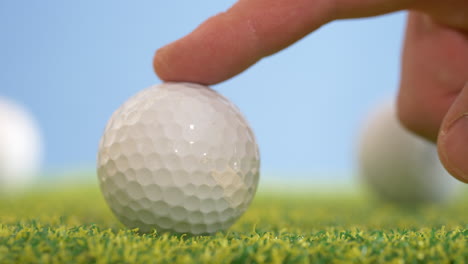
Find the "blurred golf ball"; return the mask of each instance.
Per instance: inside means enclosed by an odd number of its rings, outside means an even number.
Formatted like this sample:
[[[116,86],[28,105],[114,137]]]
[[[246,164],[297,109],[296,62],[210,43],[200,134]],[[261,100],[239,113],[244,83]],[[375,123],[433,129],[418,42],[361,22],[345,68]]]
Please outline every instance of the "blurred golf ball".
[[[10,100],[0,97],[0,194],[10,193],[24,189],[30,185],[38,174],[42,155],[41,148],[41,139],[38,127],[32,115],[24,108],[20,105]]]
[[[448,174],[439,161],[436,148],[434,144],[407,131],[398,121],[395,108],[391,102],[387,102],[374,109],[365,123],[361,136],[359,152],[359,163],[360,175],[371,191],[383,200],[403,204],[414,204],[438,202],[442,202],[450,198],[456,184],[455,180]]]
[[[152,230],[197,234],[213,233],[230,227],[246,210],[254,196],[259,179],[259,152],[252,130],[237,108],[225,98],[208,87],[187,83],[166,83],[153,86],[140,92],[125,103],[113,114],[108,123],[100,143],[98,157],[98,176],[102,192],[109,206],[120,221],[130,228],[138,228],[144,232]]]

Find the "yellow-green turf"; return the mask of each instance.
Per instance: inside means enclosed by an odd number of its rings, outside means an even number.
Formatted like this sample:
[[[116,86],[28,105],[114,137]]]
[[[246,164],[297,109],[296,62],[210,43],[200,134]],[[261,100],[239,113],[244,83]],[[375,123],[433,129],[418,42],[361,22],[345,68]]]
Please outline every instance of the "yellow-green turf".
[[[0,263],[221,263],[468,263],[468,197],[461,197],[448,205],[403,208],[374,202],[362,195],[333,193],[323,194],[284,192],[260,192],[247,212],[230,230],[210,236],[193,236],[157,233],[141,234],[134,230],[128,230],[118,222],[106,205],[97,187],[76,187],[54,190],[44,190],[14,198],[3,198],[0,202]]]

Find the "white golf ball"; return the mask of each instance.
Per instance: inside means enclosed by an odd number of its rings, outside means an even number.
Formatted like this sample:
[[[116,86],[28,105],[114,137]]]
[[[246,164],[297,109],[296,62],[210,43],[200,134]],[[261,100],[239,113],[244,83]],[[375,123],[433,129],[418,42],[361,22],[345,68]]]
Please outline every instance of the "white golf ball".
[[[392,103],[384,103],[374,110],[365,124],[361,137],[359,153],[359,163],[360,175],[371,191],[383,200],[403,204],[415,204],[447,201],[453,192],[457,182],[444,169],[438,158],[436,146],[432,143],[413,134],[402,127],[397,118],[395,109]]]
[[[38,173],[42,156],[41,148],[42,149],[40,133],[37,125],[34,119],[28,111],[20,105],[10,100],[0,97],[0,194],[10,193],[23,190],[33,182]]]
[[[234,223],[245,211],[254,197],[259,179],[259,152],[252,130],[237,108],[225,98],[208,87],[187,83],[166,83],[153,86],[140,92],[121,106],[111,117],[100,142],[98,157],[98,176],[102,192],[110,208],[121,222],[131,228],[138,228],[144,232],[152,230],[197,234],[204,234],[226,229]]]

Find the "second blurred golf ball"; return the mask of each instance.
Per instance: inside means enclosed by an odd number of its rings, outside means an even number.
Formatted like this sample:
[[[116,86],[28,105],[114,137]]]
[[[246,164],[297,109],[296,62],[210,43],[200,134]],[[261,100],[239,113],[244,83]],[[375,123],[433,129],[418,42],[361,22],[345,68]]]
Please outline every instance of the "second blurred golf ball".
[[[0,194],[12,193],[23,190],[31,185],[39,171],[42,155],[42,145],[39,127],[31,114],[21,105],[9,99],[0,97]]]
[[[370,189],[378,196],[384,200],[404,204],[414,204],[446,201],[453,193],[456,182],[445,170],[438,159],[436,147],[433,143],[427,141],[411,133],[402,127],[397,119],[395,109],[392,102],[387,102],[374,109],[364,126],[359,147],[359,167],[361,176]]]

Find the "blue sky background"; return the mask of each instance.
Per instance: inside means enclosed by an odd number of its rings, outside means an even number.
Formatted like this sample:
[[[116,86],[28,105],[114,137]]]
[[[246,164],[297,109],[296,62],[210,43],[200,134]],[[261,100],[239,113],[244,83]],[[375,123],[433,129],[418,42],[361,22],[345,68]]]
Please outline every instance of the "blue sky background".
[[[152,57],[156,49],[188,33],[209,16],[227,9],[235,1],[194,1],[190,0],[168,1],[109,1],[65,1],[51,0],[37,1],[9,0],[0,2],[0,96],[7,96],[26,105],[35,115],[41,126],[45,143],[44,170],[49,171],[68,169],[94,169],[98,140],[110,115],[126,99],[140,90],[161,81],[153,74]],[[375,103],[394,94],[398,85],[400,56],[404,27],[405,13],[398,13],[376,18],[340,21],[329,24],[284,51],[265,59],[237,77],[213,87],[236,103],[251,123],[260,145],[263,170],[269,172],[287,172],[292,174],[326,172],[331,174],[351,171],[354,167],[356,139],[362,119]]]

